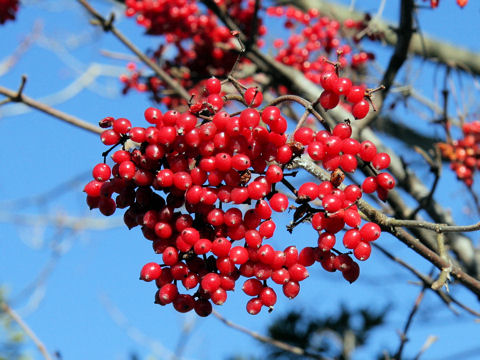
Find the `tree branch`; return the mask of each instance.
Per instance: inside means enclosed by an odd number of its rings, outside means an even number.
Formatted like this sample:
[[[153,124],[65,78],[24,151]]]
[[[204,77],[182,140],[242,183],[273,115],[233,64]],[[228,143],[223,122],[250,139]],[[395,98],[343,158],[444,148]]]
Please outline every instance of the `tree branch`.
[[[416,33],[413,34],[409,48],[409,53],[422,57],[429,60],[444,64],[450,67],[454,67],[475,75],[480,75],[480,54],[455,45]],[[361,20],[365,19],[365,13],[353,10],[346,6],[323,0],[277,0],[278,5],[292,5],[305,10],[312,8],[318,9],[323,14],[335,19],[341,23],[346,19]],[[375,18],[375,29],[382,34],[382,40],[389,45],[395,45],[398,41],[398,35],[394,25]]]
[[[53,108],[45,104],[39,102],[23,94],[23,88],[26,81],[25,75],[22,79],[22,84],[17,92],[10,89],[0,86],[0,94],[6,96],[10,102],[16,102],[21,103],[45,113],[70,124],[86,130],[97,134],[101,134],[103,130],[100,128],[76,117]]]
[[[183,87],[158,65],[154,62],[143,52],[139,49],[121,32],[113,25],[114,19],[113,13],[108,20],[99,13],[91,6],[87,0],[77,0],[96,20],[93,24],[102,26],[103,30],[106,32],[110,32],[130,50],[162,80],[166,83],[168,87],[175,91],[175,93],[186,101],[189,101],[190,97],[189,93]]]
[[[43,343],[34,332],[22,318],[4,301],[0,299],[0,306],[1,310],[10,316],[20,327],[25,333],[34,343],[44,358],[46,360],[52,360],[52,359],[44,344]]]
[[[282,350],[293,354],[319,360],[328,360],[328,359],[318,354],[312,353],[306,350],[296,346],[274,339],[270,337],[259,334],[258,333],[234,323],[221,315],[217,311],[213,310],[212,314],[218,319],[226,325],[230,327],[246,334],[261,342],[269,344]]]

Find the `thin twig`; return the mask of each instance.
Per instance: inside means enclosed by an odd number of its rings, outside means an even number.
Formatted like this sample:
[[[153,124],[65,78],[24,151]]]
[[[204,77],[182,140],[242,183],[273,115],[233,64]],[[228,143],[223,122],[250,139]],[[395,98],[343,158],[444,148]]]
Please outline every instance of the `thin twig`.
[[[0,306],[1,310],[9,315],[20,327],[34,343],[43,357],[47,360],[52,360],[52,359],[47,349],[43,343],[38,337],[35,333],[21,317],[18,313],[15,312],[5,301],[1,301]]]
[[[421,290],[417,297],[411,310],[409,314],[403,330],[400,336],[400,342],[399,347],[396,353],[392,359],[400,360],[402,355],[403,350],[405,345],[408,340],[407,334],[410,327],[412,323],[414,317],[417,312],[425,294],[426,287],[424,286]]]
[[[5,96],[13,102],[17,102],[22,103],[54,117],[70,124],[94,133],[100,134],[103,130],[100,128],[81,119],[53,108],[43,103],[37,101],[23,94],[23,90],[25,83],[26,79],[22,78],[22,82],[20,87],[18,91],[14,91],[10,89],[0,86],[0,94]]]
[[[417,227],[432,230],[438,233],[445,232],[456,232],[475,231],[480,229],[480,222],[476,224],[467,226],[452,226],[445,224],[436,224],[423,221],[394,219],[390,218],[367,203],[360,199],[357,204],[358,208],[366,215],[368,219],[380,225],[383,231],[389,232],[415,251],[438,268],[441,269],[448,267],[450,264],[412,235],[400,227]],[[457,266],[452,266],[451,274],[460,282],[474,293],[480,298],[480,281],[469,275]],[[329,180],[330,174],[325,170],[303,156],[293,160],[293,166],[302,167],[316,177],[323,180]]]
[[[167,73],[155,63],[143,52],[138,48],[122,33],[113,25],[114,16],[110,16],[108,20],[99,13],[85,0],[77,0],[96,20],[96,24],[101,26],[105,32],[110,32],[121,42],[128,48],[145,64],[154,71],[156,75],[181,97],[187,101],[190,99],[189,93],[176,81]]]
[[[213,310],[213,315],[222,322],[226,325],[245,334],[246,334],[261,342],[271,345],[280,349],[296,355],[303,356],[319,360],[326,360],[328,359],[318,354],[312,353],[306,350],[296,346],[288,344],[284,342],[276,340],[270,337],[259,334],[249,329],[232,322],[221,315],[217,311]]]
[[[404,261],[400,258],[394,255],[383,247],[375,243],[371,244],[391,260],[396,262],[403,267],[408,270],[417,277],[421,281],[423,285],[427,287],[436,293],[439,297],[441,301],[445,303],[448,308],[456,315],[460,314],[451,305],[452,303],[458,306],[474,316],[480,318],[480,312],[473,309],[462,303],[452,296],[441,290],[442,289],[436,290],[432,289],[432,285],[434,281],[431,277],[421,273],[414,267]]]

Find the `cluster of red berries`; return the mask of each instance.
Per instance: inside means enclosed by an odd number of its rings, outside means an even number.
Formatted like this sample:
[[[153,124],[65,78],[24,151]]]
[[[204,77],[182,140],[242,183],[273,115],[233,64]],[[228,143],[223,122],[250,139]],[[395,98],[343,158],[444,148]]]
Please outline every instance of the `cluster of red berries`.
[[[431,8],[437,8],[439,5],[440,0],[429,0],[430,1],[430,4]],[[456,0],[456,3],[462,8],[467,5],[468,1],[469,0]],[[427,0],[425,0],[423,1],[429,1]]]
[[[17,0],[0,0],[0,24],[4,24],[6,21],[15,19],[16,12],[18,11],[19,5],[19,1]]]
[[[439,143],[438,145],[442,155],[442,157],[450,161],[450,167],[456,174],[458,179],[462,180],[468,187],[472,187],[474,172],[480,169],[480,121],[473,121],[473,122],[463,124],[462,129],[464,136],[462,139],[454,141],[451,143]]]
[[[165,41],[152,55],[152,59],[157,62],[161,62],[165,70],[170,73],[186,88],[190,88],[201,80],[207,78],[213,74],[219,77],[226,75],[232,67],[237,57],[235,50],[238,45],[228,28],[220,25],[217,16],[202,7],[194,0],[126,0],[126,16],[136,16],[137,23],[145,27],[148,33],[154,35],[164,35]],[[255,14],[255,1],[231,0],[216,0],[216,5],[222,9],[228,9],[229,15],[236,20],[242,31],[248,36],[251,31]],[[140,90],[149,89],[157,100],[169,100],[165,97],[160,98],[158,94],[164,87],[160,79],[153,77],[145,81],[138,72],[133,72],[131,77],[123,76],[124,92],[132,88],[139,89],[138,81],[143,79],[144,83]],[[266,30],[259,19],[257,31],[259,37],[265,34]],[[165,57],[165,52],[172,53],[172,46],[176,57],[172,59]],[[173,106],[169,102],[166,106]]]
[[[286,65],[291,66],[304,73],[306,77],[316,84],[320,84],[321,73],[325,71],[326,62],[324,61],[325,57],[340,55],[338,59],[340,66],[343,68],[350,66],[354,68],[361,66],[371,59],[372,55],[365,52],[352,53],[352,48],[347,44],[342,43],[340,31],[341,31],[341,24],[337,21],[321,15],[317,9],[309,9],[307,13],[293,7],[271,7],[267,9],[267,14],[277,17],[285,18],[284,26],[293,32],[286,41],[280,38],[274,40],[274,47],[279,49],[275,59]]]
[[[192,106],[189,112],[181,113],[172,109],[162,114],[157,108],[149,108],[143,113],[150,127],[133,127],[128,119],[107,117],[99,122],[106,129],[101,135],[102,143],[112,147],[103,154],[104,158],[120,144],[123,148],[112,153],[113,168],[103,162],[93,167],[93,179],[85,187],[88,205],[107,216],[112,215],[117,208],[127,208],[123,219],[129,228],[140,226],[144,237],[152,242],[153,250],[162,257],[162,262],[149,262],[141,270],[141,279],[156,282],[158,289],[154,300],[161,305],[172,304],[177,311],[186,312],[194,309],[199,316],[206,316],[212,312],[212,304],[222,305],[240,277],[246,278],[241,289],[252,298],[247,303],[247,312],[257,315],[264,306],[272,310],[277,298],[276,292],[266,281],[281,285],[284,295],[290,299],[296,297],[300,290],[300,283],[309,276],[307,268],[318,262],[328,272],[341,271],[344,278],[352,283],[359,277],[359,266],[349,255],[350,251],[359,260],[366,260],[371,254],[371,242],[379,238],[381,231],[378,225],[370,222],[363,225],[356,205],[363,191],[375,191],[369,181],[361,187],[354,185],[343,186],[344,172],[355,172],[358,158],[366,165],[382,170],[389,165],[388,155],[377,152],[372,142],[360,143],[351,137],[351,126],[347,123],[338,124],[332,131],[315,131],[305,127],[298,129],[290,141],[286,135],[287,123],[277,106],[268,106],[258,111],[264,96],[255,88],[248,88],[243,95],[247,108],[233,116],[224,110],[224,99],[220,96],[221,82],[213,77],[206,82],[206,97]],[[318,233],[316,244],[299,249],[293,244],[280,251],[273,240],[276,225],[272,217],[273,212],[283,213],[289,209],[295,209],[289,231],[302,222],[309,221]],[[332,173],[332,179],[321,183],[307,182],[296,189],[287,181],[289,164],[305,152]],[[386,192],[396,183],[388,173],[382,173],[375,177],[375,187]],[[337,234],[346,227],[350,228],[342,236],[346,254],[335,249]],[[290,206],[289,198],[277,188],[281,185],[293,193],[297,206]],[[180,283],[191,293],[181,293]],[[129,151],[127,142],[137,145]]]

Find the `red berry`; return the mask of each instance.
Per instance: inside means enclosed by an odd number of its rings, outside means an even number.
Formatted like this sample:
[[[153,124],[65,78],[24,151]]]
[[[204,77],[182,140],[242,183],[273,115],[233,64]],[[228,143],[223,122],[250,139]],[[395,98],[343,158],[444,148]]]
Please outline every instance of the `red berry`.
[[[371,247],[370,243],[361,241],[355,248],[354,251],[354,255],[357,259],[362,261],[366,260],[370,257],[371,251]]]
[[[140,275],[140,279],[148,282],[154,280],[155,280],[161,276],[162,270],[159,264],[152,262],[144,265],[141,271]]]

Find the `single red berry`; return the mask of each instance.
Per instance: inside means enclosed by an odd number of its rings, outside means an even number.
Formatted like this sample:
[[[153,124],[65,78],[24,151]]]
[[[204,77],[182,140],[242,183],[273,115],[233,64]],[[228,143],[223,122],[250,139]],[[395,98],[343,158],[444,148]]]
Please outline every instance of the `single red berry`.
[[[390,190],[394,188],[395,186],[395,180],[391,174],[387,173],[381,173],[377,175],[376,180],[378,185],[385,189]]]
[[[261,105],[261,104],[263,100],[263,94],[255,87],[250,87],[245,91],[244,96],[245,102],[247,106],[255,108]]]
[[[362,261],[366,260],[370,257],[371,251],[371,247],[370,243],[362,241],[355,247],[354,251],[354,255],[357,259]]]
[[[220,93],[221,89],[221,81],[214,77],[210,78],[206,81],[206,90],[207,90],[209,94],[216,94]]]
[[[272,209],[277,212],[283,212],[287,209],[289,205],[288,198],[285,194],[279,193],[275,193],[269,201],[269,203]]]
[[[262,301],[258,298],[252,298],[247,302],[246,309],[249,314],[254,315],[258,314],[260,312],[263,305]]]
[[[162,270],[159,264],[152,262],[145,264],[142,269],[140,275],[140,279],[148,282],[151,281],[155,280],[161,276]]]
[[[369,111],[370,107],[370,105],[368,101],[364,99],[363,99],[353,105],[352,110],[352,114],[357,120],[365,118]]]
[[[263,305],[267,307],[273,307],[277,301],[277,297],[275,292],[272,288],[268,287],[264,287],[260,293],[259,298]]]
[[[300,286],[298,282],[294,281],[290,281],[284,284],[282,289],[284,294],[288,299],[292,299],[296,297],[298,294],[300,290]]]
[[[101,136],[101,140],[105,145],[109,146],[117,144],[120,140],[120,134],[112,129],[110,129],[102,132]]]
[[[248,252],[244,247],[240,246],[236,246],[230,249],[229,255],[230,259],[236,264],[243,264],[249,260],[249,256]]]
[[[250,296],[258,296],[262,290],[263,289],[263,285],[261,281],[257,279],[249,279],[245,281],[243,286],[242,289],[245,293],[246,294]]]

